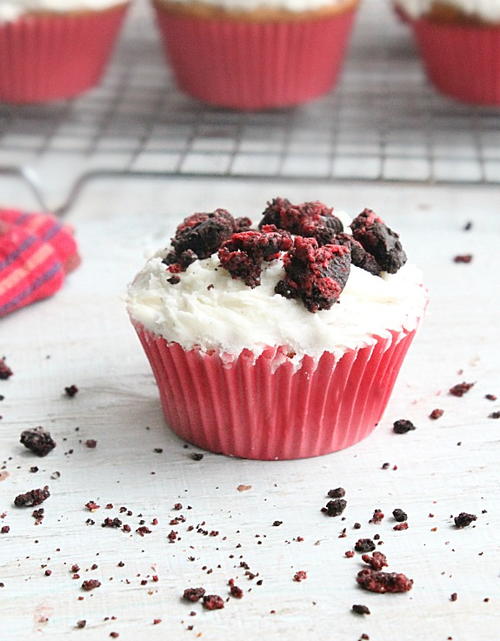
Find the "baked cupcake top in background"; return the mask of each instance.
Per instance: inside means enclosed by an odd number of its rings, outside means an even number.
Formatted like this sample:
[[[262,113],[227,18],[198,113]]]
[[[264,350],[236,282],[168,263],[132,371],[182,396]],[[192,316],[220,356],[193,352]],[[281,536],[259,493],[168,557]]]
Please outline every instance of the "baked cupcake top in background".
[[[358,5],[359,0],[152,0],[158,5],[166,7],[170,10],[199,16],[214,17],[218,14],[225,15],[245,16],[257,20],[265,20],[277,18],[291,17],[295,14],[299,14],[303,18],[305,13],[312,12],[322,14],[332,14],[345,11]]]
[[[247,347],[257,353],[270,345],[286,346],[299,359],[306,354],[315,357],[327,350],[340,356],[347,349],[375,343],[373,335],[388,336],[389,331],[414,330],[422,313],[426,298],[421,272],[414,266],[406,263],[406,256],[397,235],[373,211],[365,210],[349,224],[348,219],[317,201],[293,206],[288,200],[278,198],[269,203],[257,227],[247,218],[235,218],[225,210],[191,215],[179,225],[170,247],[155,254],[138,274],[128,291],[128,311],[133,320],[152,332],[187,349],[198,347],[204,350],[219,349],[229,354],[237,354]]]
[[[66,13],[84,11],[96,11],[124,4],[128,1],[126,0],[22,0],[0,0],[0,22],[11,22],[26,14],[55,13]]]
[[[403,10],[409,17],[414,19],[424,17],[437,21],[447,22],[486,23],[496,23],[500,22],[500,0],[396,0],[395,4]]]

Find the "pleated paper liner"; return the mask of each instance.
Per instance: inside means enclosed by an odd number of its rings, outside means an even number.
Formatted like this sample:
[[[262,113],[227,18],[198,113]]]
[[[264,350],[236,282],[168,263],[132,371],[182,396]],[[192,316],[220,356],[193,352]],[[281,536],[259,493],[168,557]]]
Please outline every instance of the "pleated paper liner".
[[[294,366],[282,348],[268,348],[257,357],[249,350],[244,350],[231,362],[217,351],[206,353],[198,349],[184,350],[179,344],[167,341],[135,324],[136,330],[152,367],[158,386],[166,422],[181,438],[209,451],[245,458],[265,460],[292,459],[316,456],[339,450],[354,444],[367,436],[380,421],[405,355],[416,331],[390,332],[390,338],[376,337],[375,345],[347,351],[340,359],[326,351],[317,362],[305,355],[299,367]]]
[[[123,4],[106,10],[64,14],[51,14],[27,15],[14,21],[0,24],[0,101],[15,103],[36,103],[71,98],[95,86],[99,83],[125,15],[128,5]]]
[[[433,22],[425,19],[411,20],[411,22],[419,49],[429,78],[436,88],[444,94],[464,102],[485,105],[500,105],[500,26],[483,26]]]
[[[157,21],[161,34],[166,55],[172,65],[179,87],[191,96],[211,104],[237,109],[252,110],[290,106],[309,101],[326,93],[334,86],[339,74],[355,13],[355,8],[329,17],[263,22],[235,19],[196,18],[170,12],[159,4],[155,4]]]

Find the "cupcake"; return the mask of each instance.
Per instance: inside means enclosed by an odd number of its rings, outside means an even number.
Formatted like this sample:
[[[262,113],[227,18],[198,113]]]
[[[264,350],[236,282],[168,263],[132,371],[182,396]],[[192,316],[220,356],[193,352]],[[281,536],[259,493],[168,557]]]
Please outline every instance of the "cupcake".
[[[118,0],[0,0],[0,101],[15,103],[38,103],[74,97],[98,84],[100,80],[129,3]]]
[[[240,0],[153,0],[166,55],[172,66],[179,87],[192,96],[208,103],[229,108],[252,110],[290,106],[306,102],[322,95],[330,90],[338,77],[357,6],[358,0]]]
[[[488,105],[500,105],[500,0],[396,0],[396,5],[411,26],[430,81],[444,94],[464,102]]]
[[[269,203],[256,229],[248,218],[235,218],[225,210],[190,215],[178,227],[169,247],[153,255],[128,289],[128,312],[153,369],[167,423],[181,438],[213,452],[253,459],[290,459],[322,455],[351,445],[369,435],[381,418],[404,357],[414,337],[427,300],[419,269],[408,263],[399,238],[373,211],[365,210],[348,225],[329,208],[317,201],[296,205],[279,198]]]

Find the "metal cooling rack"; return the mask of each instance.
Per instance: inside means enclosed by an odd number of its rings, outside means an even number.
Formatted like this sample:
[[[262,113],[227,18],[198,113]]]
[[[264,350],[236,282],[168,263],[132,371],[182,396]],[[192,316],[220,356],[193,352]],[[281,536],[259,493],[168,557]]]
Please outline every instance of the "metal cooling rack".
[[[428,86],[408,32],[391,11],[388,0],[363,0],[340,86],[328,96],[308,105],[293,109],[254,113],[241,113],[208,107],[184,96],[176,88],[164,62],[149,6],[139,0],[130,14],[119,45],[101,87],[78,99],[45,106],[0,106],[0,172],[20,177],[32,190],[40,206],[47,208],[51,195],[60,204],[56,209],[61,213],[70,207],[83,185],[97,176],[188,176],[276,178],[444,183],[500,184],[500,110],[465,106],[443,99]]]

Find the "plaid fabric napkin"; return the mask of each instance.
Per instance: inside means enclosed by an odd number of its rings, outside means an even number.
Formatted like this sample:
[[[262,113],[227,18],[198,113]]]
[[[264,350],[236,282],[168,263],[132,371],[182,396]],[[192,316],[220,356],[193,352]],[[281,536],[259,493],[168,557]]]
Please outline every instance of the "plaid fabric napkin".
[[[42,213],[28,213],[16,210],[0,209],[0,317],[35,301],[51,296],[62,286],[66,274],[77,267],[80,262],[76,243],[71,226],[64,225],[53,215]]]

